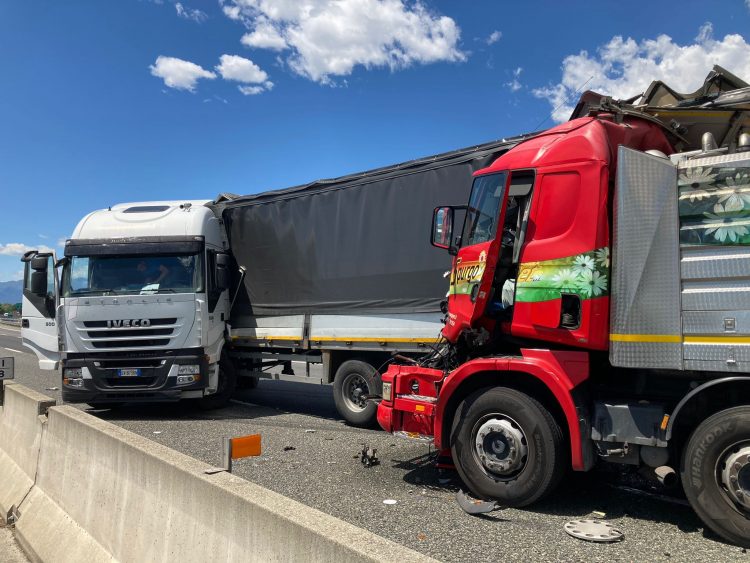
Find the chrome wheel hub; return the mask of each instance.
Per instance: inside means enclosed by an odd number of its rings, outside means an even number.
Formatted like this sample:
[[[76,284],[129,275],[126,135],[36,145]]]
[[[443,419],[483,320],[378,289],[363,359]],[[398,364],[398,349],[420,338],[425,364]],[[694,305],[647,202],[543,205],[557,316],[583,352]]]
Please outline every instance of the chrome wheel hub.
[[[351,374],[345,379],[343,387],[344,389],[344,400],[349,408],[354,411],[360,411],[365,409],[368,403],[364,400],[364,396],[369,392],[369,387],[364,378],[357,374]]]
[[[746,509],[750,510],[750,445],[746,445],[728,453],[724,458],[723,468],[720,475],[722,484],[732,500]]]
[[[475,455],[481,464],[487,471],[500,476],[508,476],[520,471],[525,464],[528,452],[526,437],[520,427],[513,420],[503,417],[492,417],[483,422],[475,434]]]

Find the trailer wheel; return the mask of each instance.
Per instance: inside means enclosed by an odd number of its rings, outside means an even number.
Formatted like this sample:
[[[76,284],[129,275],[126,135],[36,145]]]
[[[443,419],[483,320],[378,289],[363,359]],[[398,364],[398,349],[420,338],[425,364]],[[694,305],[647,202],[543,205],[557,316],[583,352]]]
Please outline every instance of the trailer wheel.
[[[750,406],[741,406],[724,410],[709,417],[694,430],[683,452],[681,471],[681,476],[685,493],[692,507],[704,523],[720,536],[731,542],[746,548],[750,547]]]
[[[217,392],[201,399],[198,402],[199,407],[204,410],[211,410],[221,408],[227,405],[235,391],[237,384],[237,376],[233,364],[226,356],[222,355],[219,364],[219,379]]]
[[[364,361],[358,360],[348,360],[343,362],[336,372],[333,387],[335,404],[340,415],[349,423],[358,427],[369,427],[375,424],[377,413],[377,403],[370,401],[366,401],[362,398],[369,394],[382,394],[382,384],[380,375],[372,365]]]
[[[237,389],[254,389],[258,387],[259,377],[242,376],[237,378]]]
[[[518,507],[529,505],[545,496],[555,488],[565,472],[567,453],[561,428],[546,408],[532,397],[511,388],[497,387],[478,391],[461,402],[455,414],[451,434],[451,449],[454,462],[462,479],[472,492],[480,498],[497,499],[502,505]]]

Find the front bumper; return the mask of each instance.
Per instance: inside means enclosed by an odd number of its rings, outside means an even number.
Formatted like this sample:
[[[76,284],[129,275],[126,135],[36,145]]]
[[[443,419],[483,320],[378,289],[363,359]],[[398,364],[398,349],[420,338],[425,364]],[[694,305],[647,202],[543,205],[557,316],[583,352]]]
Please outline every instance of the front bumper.
[[[432,441],[438,401],[438,386],[444,377],[444,373],[440,370],[410,366],[391,365],[382,378],[383,383],[391,384],[391,400],[384,399],[378,404],[377,417],[379,425],[387,432],[424,441]]]
[[[62,397],[65,402],[72,403],[172,402],[180,400],[186,391],[197,391],[201,393],[208,385],[208,361],[202,348],[174,350],[132,354],[111,353],[93,354],[71,354],[62,361]],[[194,382],[178,385],[176,374],[178,365],[196,365],[200,366],[199,378]],[[65,368],[83,368],[84,374],[81,386],[66,385]],[[117,369],[139,368],[142,375],[134,377],[122,377],[117,375]]]

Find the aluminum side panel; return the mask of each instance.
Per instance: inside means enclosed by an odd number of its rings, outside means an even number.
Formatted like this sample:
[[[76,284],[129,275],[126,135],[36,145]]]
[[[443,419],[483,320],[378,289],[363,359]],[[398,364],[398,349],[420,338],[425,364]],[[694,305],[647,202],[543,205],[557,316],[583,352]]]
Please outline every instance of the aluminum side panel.
[[[676,186],[676,168],[670,161],[626,148],[619,147],[613,235],[613,267],[611,301],[611,333],[610,360],[615,366],[678,369],[682,368],[680,302],[679,225]]]

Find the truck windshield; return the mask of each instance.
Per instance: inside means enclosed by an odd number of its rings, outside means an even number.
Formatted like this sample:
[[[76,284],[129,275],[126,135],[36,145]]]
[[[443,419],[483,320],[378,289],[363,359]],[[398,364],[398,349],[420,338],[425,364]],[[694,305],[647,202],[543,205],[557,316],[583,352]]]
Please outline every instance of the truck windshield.
[[[70,297],[86,295],[111,295],[169,293],[194,293],[203,291],[203,277],[201,254],[192,255],[84,256],[72,256],[65,266],[63,272],[62,293],[64,297]]]
[[[474,181],[467,211],[461,243],[462,246],[469,246],[489,241],[493,239],[497,230],[497,223],[502,204],[506,181],[506,173],[500,173],[477,177]]]

